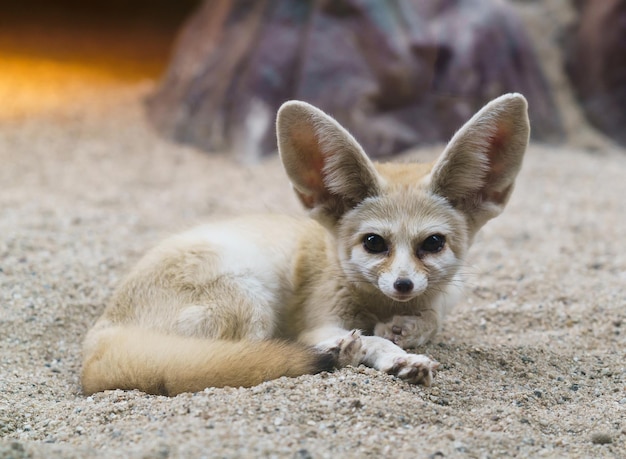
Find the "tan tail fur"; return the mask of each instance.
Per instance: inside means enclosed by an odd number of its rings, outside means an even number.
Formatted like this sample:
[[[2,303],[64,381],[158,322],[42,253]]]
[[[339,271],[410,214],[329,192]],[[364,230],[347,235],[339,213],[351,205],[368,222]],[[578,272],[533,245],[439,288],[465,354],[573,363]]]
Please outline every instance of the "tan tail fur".
[[[302,344],[278,340],[271,340],[259,342],[245,341],[211,340],[173,335],[167,335],[134,326],[118,326],[101,331],[96,343],[84,365],[82,376],[83,391],[86,395],[109,389],[137,389],[150,394],[173,396],[185,392],[196,392],[208,387],[249,387],[284,376],[293,377],[333,369],[334,361],[332,354],[318,352]]]

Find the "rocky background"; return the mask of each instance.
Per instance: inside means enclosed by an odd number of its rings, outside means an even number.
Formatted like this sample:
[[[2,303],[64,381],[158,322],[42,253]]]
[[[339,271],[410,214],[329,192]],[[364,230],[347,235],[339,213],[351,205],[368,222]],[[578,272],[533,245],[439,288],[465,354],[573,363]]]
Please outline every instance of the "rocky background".
[[[449,139],[456,127],[484,104],[504,92],[522,92],[529,100],[533,139],[558,142],[574,129],[564,113],[572,103],[580,107],[593,126],[622,144],[626,103],[625,32],[626,2],[618,0],[604,2],[532,1],[507,2],[490,0],[369,2],[361,0],[311,1],[271,0],[251,3],[246,0],[223,0],[204,2],[183,27],[169,67],[156,92],[150,97],[148,113],[156,126],[169,137],[211,151],[229,151],[243,159],[253,160],[275,151],[274,114],[283,101],[294,98],[307,101],[332,114],[355,135],[371,156],[383,156],[397,153],[416,145],[428,145]]]

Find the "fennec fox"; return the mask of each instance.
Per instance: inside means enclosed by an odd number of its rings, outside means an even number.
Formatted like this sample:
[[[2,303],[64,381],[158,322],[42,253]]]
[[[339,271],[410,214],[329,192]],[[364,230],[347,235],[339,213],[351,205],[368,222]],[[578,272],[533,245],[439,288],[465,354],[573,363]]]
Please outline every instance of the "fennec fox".
[[[310,212],[312,219],[283,216],[250,216],[202,226],[168,239],[145,256],[121,284],[100,319],[88,333],[84,345],[83,390],[87,394],[109,389],[137,389],[150,393],[168,395],[201,390],[209,386],[252,386],[280,376],[296,376],[348,365],[364,364],[413,383],[430,384],[438,363],[425,356],[404,351],[421,345],[437,332],[447,311],[457,299],[462,280],[461,266],[477,231],[489,220],[500,213],[510,197],[529,137],[526,99],[518,94],[507,94],[487,104],[457,132],[439,158],[432,164],[380,164],[370,161],[354,138],[332,118],[306,102],[287,101],[277,113],[277,134],[280,156],[298,198]]]

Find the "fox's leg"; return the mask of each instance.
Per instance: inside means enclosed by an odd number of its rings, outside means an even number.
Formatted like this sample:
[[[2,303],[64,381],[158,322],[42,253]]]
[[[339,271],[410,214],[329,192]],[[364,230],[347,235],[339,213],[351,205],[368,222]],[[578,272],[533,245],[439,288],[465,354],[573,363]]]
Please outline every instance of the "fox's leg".
[[[313,346],[322,352],[328,352],[336,356],[337,364],[338,367],[344,367],[349,365],[358,366],[362,361],[365,355],[362,346],[362,337],[359,330],[355,330],[349,331],[337,326],[325,326],[304,332],[299,336],[299,341],[310,346]]]
[[[339,366],[363,364],[396,376],[411,383],[421,383],[425,385],[430,385],[438,363],[423,355],[410,354],[388,340],[377,336],[362,336],[358,330],[349,331],[337,326],[325,326],[303,333],[298,339],[304,343],[315,346],[323,350],[338,353]]]
[[[413,316],[399,315],[393,316],[391,320],[385,323],[379,323],[375,326],[374,333],[375,335],[389,340],[404,349],[413,348],[423,345],[427,342],[435,335],[439,328],[439,317],[435,311],[429,310]]]
[[[408,353],[398,346],[386,339],[376,336],[363,336],[362,338],[365,351],[365,356],[362,362],[366,365],[396,376],[411,383],[422,384],[429,386],[431,382],[439,363],[424,355]]]
[[[217,281],[206,294],[198,295],[194,304],[189,304],[180,309],[175,319],[175,331],[181,335],[205,338],[235,340],[265,340],[273,337],[276,320],[276,312],[268,295],[254,295],[240,287],[226,281]]]

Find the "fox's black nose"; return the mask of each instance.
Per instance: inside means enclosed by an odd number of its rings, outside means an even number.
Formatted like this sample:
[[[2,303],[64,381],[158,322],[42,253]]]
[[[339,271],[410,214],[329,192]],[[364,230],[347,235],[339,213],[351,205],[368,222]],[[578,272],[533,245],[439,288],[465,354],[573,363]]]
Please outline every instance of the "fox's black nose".
[[[413,283],[410,279],[406,278],[399,278],[394,282],[393,287],[400,293],[408,293],[412,291],[414,287]]]

